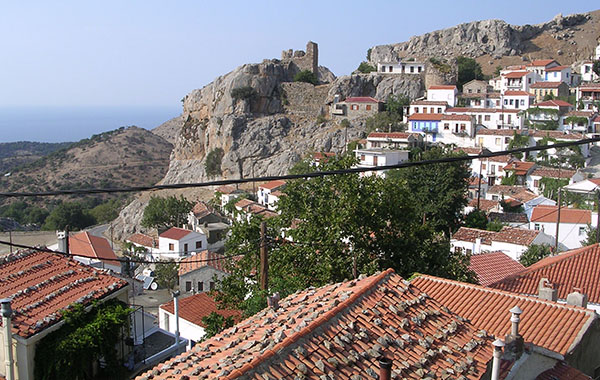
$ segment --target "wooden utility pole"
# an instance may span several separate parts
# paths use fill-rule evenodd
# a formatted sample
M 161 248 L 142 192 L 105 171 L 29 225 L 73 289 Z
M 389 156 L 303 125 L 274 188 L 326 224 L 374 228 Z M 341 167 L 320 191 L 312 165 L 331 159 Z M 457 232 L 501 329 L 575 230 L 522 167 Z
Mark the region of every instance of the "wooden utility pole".
M 483 161 L 481 157 L 480 160 L 480 168 L 478 178 L 478 184 L 477 203 L 477 210 L 480 210 L 480 206 L 481 188 L 482 170 L 482 163 Z
M 597 193 L 597 217 L 596 236 L 596 243 L 600 243 L 600 190 L 599 190 L 595 193 Z
M 557 216 L 555 242 L 555 247 L 554 254 L 558 254 L 559 234 L 560 217 L 561 203 L 561 188 L 558 188 L 558 199 Z
M 260 225 L 260 286 L 261 290 L 268 290 L 268 252 L 267 247 L 266 226 L 266 222 L 262 221 Z
M 67 226 L 65 226 L 65 231 L 64 229 L 65 235 L 65 254 L 68 255 L 70 254 L 69 239 L 69 227 Z
M 10 244 L 9 247 L 11 255 L 13 253 L 12 236 L 12 229 L 9 229 L 9 242 Z

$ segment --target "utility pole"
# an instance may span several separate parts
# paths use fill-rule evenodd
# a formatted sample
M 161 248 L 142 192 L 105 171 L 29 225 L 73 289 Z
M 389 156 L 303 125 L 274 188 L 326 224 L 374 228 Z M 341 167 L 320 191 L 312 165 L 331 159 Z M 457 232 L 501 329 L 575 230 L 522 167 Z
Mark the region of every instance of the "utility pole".
M 558 200 L 557 215 L 556 232 L 555 243 L 555 247 L 554 254 L 558 254 L 559 233 L 560 218 L 561 202 L 561 188 L 558 188 Z
M 111 222 L 110 224 L 110 236 L 111 244 L 111 248 L 114 252 L 113 239 L 113 226 Z
M 600 190 L 597 190 L 596 194 L 597 194 L 597 217 L 596 236 L 596 243 L 600 243 Z
M 482 170 L 482 163 L 483 161 L 481 157 L 480 160 L 480 168 L 478 178 L 478 184 L 477 203 L 477 210 L 480 210 L 480 206 L 481 188 Z
M 13 253 L 12 238 L 12 229 L 9 229 L 9 240 L 10 246 L 9 244 L 10 250 L 11 255 Z
M 69 237 L 69 225 L 65 226 L 65 254 L 68 255 L 70 254 Z
M 268 253 L 267 246 L 266 227 L 266 223 L 264 220 L 260 225 L 260 286 L 261 290 L 268 290 Z

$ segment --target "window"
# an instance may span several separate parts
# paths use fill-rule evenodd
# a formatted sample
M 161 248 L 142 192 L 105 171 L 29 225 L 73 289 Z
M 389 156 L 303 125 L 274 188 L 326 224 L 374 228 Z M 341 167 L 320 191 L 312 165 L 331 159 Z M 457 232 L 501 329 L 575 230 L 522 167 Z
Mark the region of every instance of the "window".
M 415 107 L 414 112 L 415 113 L 419 113 L 419 107 Z
M 352 105 L 351 106 L 351 110 L 358 110 L 359 108 L 359 106 L 354 104 Z
M 470 249 L 466 249 L 466 253 L 467 255 L 471 255 L 472 254 L 472 250 Z
M 377 166 L 378 162 L 378 158 L 379 157 L 375 156 L 373 158 L 373 165 L 376 166 Z
M 538 181 L 537 179 L 533 181 L 533 187 L 537 188 L 538 186 L 539 188 L 539 179 Z
M 184 254 L 187 254 L 188 252 L 188 245 L 186 242 L 184 245 Z
M 491 120 L 491 116 L 489 115 L 485 115 L 484 118 L 485 121 L 489 121 Z
M 173 243 L 169 243 L 168 247 L 169 251 L 174 251 L 174 245 Z
M 505 142 L 504 140 L 505 144 L 509 144 L 510 142 L 510 137 L 505 137 Z
M 585 233 L 585 227 L 579 227 L 579 236 L 583 236 Z
M 496 100 L 496 106 L 499 107 L 500 105 L 500 100 Z
M 365 156 L 363 153 L 360 157 L 361 162 L 362 161 L 365 161 Z
M 418 68 L 418 72 L 419 74 L 422 70 L 422 68 L 420 65 Z
M 438 106 L 437 113 L 442 113 L 442 109 L 443 108 L 439 107 Z
M 521 104 L 523 107 L 525 104 L 525 99 L 521 99 L 520 105 Z
M 511 98 L 509 104 L 512 105 L 514 105 L 514 100 L 512 99 Z
M 449 123 L 444 123 L 444 129 L 447 130 L 449 129 Z
M 468 90 L 468 93 L 472 93 L 472 89 L 470 87 Z
M 188 292 L 192 290 L 192 282 L 190 281 L 186 281 L 185 286 L 185 290 Z
M 381 68 L 381 72 L 385 72 L 385 66 L 382 65 Z
M 512 115 L 509 114 L 508 116 L 507 123 L 511 124 L 509 123 L 511 123 L 511 119 Z
M 534 226 L 535 231 L 536 230 L 540 230 L 540 224 L 536 223 Z
M 434 108 L 432 107 L 430 107 L 430 113 L 435 113 Z
M 498 200 L 498 196 L 496 195 L 492 195 L 492 200 L 497 201 Z
M 501 138 L 496 138 L 495 141 L 495 145 L 500 146 L 501 144 Z
M 461 131 L 465 131 L 466 129 L 466 124 L 460 124 L 460 129 Z
M 393 70 L 394 72 L 394 67 L 392 66 L 390 66 L 390 74 Z
M 366 110 L 371 110 L 371 107 L 373 106 L 369 105 L 366 105 Z
M 215 282 L 211 281 L 209 284 L 209 289 L 210 291 L 214 290 L 215 286 Z
M 481 93 L 481 89 L 477 89 L 477 93 Z
M 414 66 L 410 66 L 410 73 L 414 73 Z
M 528 78 L 528 84 L 531 84 L 531 78 Z
M 203 286 L 204 284 L 201 280 L 200 282 L 199 280 L 198 285 L 197 291 L 199 292 L 203 292 L 204 290 L 204 286 Z
M 195 248 L 197 249 L 201 249 L 202 247 L 202 241 L 197 241 L 195 244 Z
M 504 99 L 504 105 L 508 105 L 508 99 Z

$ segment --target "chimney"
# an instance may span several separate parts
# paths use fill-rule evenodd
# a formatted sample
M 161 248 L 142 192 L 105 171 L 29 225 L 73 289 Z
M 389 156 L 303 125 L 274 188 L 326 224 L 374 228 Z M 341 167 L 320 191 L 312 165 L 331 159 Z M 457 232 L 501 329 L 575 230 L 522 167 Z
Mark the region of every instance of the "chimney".
M 566 300 L 567 304 L 581 307 L 586 308 L 587 308 L 588 299 L 587 295 L 582 293 L 580 288 L 574 288 L 572 293 L 568 294 Z
M 67 250 L 67 241 L 66 232 L 64 231 L 56 231 L 58 246 L 58 251 L 64 253 L 68 253 Z
M 340 94 L 335 94 L 334 96 L 333 103 L 335 104 L 340 102 L 340 96 L 341 98 Z
M 503 341 L 499 339 L 497 339 L 491 344 L 494 346 L 493 359 L 492 369 L 491 380 L 498 380 L 499 378 L 501 358 L 502 356 L 502 349 L 505 345 Z
M 13 312 L 11 306 L 12 298 L 5 298 L 0 300 L 1 307 L 0 311 L 2 315 L 2 319 L 4 331 L 4 350 L 5 354 L 6 376 L 6 380 L 14 380 L 14 367 L 12 344 L 12 326 L 11 319 Z
M 547 278 L 542 278 L 539 283 L 538 293 L 538 297 L 541 299 L 547 300 L 555 302 L 557 301 L 557 291 L 549 281 Z
M 280 296 L 278 292 L 277 292 L 267 298 L 268 307 L 270 307 L 275 311 L 279 308 L 279 304 L 278 303 L 280 299 Z
M 392 362 L 390 359 L 383 357 L 382 356 L 379 360 L 380 369 L 379 380 L 391 380 L 391 372 Z
M 515 360 L 519 358 L 523 352 L 524 348 L 524 341 L 523 337 L 519 334 L 519 330 L 520 316 L 522 314 L 522 310 L 517 306 L 515 306 L 509 311 L 513 314 L 510 319 L 511 323 L 511 333 L 505 337 L 506 355 L 509 360 Z
M 179 339 L 180 335 L 179 328 L 179 305 L 178 298 L 180 294 L 180 291 L 174 291 L 172 293 L 174 301 L 175 326 L 175 345 L 178 346 L 179 344 Z
M 481 253 L 481 245 L 482 241 L 481 238 L 476 238 L 475 241 L 475 246 L 473 252 L 473 254 L 477 254 Z

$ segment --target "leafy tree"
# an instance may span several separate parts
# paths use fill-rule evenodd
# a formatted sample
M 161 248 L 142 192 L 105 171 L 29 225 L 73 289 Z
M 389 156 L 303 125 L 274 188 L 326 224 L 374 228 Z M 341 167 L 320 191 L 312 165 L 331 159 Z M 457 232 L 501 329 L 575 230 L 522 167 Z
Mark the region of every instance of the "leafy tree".
M 546 94 L 543 98 L 543 101 L 553 100 L 555 98 L 553 94 L 551 93 Z
M 368 118 L 365 122 L 367 132 L 371 132 L 376 130 L 397 132 L 406 130 L 407 128 L 406 124 L 402 123 L 404 110 L 404 107 L 410 105 L 410 100 L 408 97 L 401 95 L 390 95 L 386 100 L 385 111 L 376 114 Z
M 160 287 L 168 289 L 173 289 L 177 286 L 178 282 L 178 272 L 179 266 L 176 262 L 172 261 L 163 261 L 163 263 L 156 264 L 154 272 L 154 276 L 157 283 Z
M 410 98 L 404 95 L 389 95 L 386 100 L 385 109 L 388 114 L 393 115 L 398 115 L 402 119 L 404 112 L 404 107 L 409 106 L 410 104 Z
M 202 318 L 202 321 L 205 326 L 206 336 L 205 334 L 204 339 L 210 338 L 224 330 L 234 325 L 233 316 L 225 317 L 220 314 L 216 312 L 211 312 L 209 315 Z
M 84 209 L 81 203 L 75 202 L 66 202 L 61 204 L 52 210 L 46 219 L 42 228 L 45 230 L 63 230 L 68 226 L 70 230 L 79 230 L 89 226 L 95 224 L 94 217 L 90 215 L 88 211 Z
M 505 224 L 501 222 L 497 219 L 493 219 L 488 222 L 486 229 L 489 231 L 493 231 L 497 232 L 501 230 L 505 225 Z
M 371 61 L 371 58 L 372 48 L 369 48 L 367 51 L 366 57 L 367 61 Z
M 500 74 L 503 68 L 501 65 L 497 65 L 499 66 L 496 66 L 494 73 L 494 77 L 496 77 L 500 76 Z
M 310 70 L 303 70 L 299 72 L 294 76 L 294 82 L 303 82 L 310 83 L 314 85 L 318 85 L 318 80 L 316 75 Z
M 96 221 L 96 223 L 106 223 L 111 221 L 117 218 L 121 207 L 121 202 L 117 199 L 112 199 L 96 206 L 89 211 L 90 215 L 92 215 Z
M 596 239 L 597 235 L 597 228 L 590 225 L 589 224 L 586 228 L 585 233 L 586 231 L 586 237 L 581 242 L 582 246 L 587 246 L 592 245 L 597 243 Z
M 569 179 L 551 178 L 547 177 L 543 177 L 540 181 L 540 186 L 544 197 L 555 200 L 555 202 L 558 198 L 558 193 L 561 188 L 569 184 Z
M 592 67 L 592 71 L 597 75 L 600 76 L 600 60 L 595 60 Z
M 551 255 L 552 251 L 551 247 L 549 245 L 545 244 L 538 245 L 534 244 L 534 245 L 529 246 L 527 250 L 520 255 L 519 261 L 523 266 L 528 267 L 534 264 L 540 260 L 546 257 Z
M 477 60 L 470 58 L 462 56 L 457 58 L 458 73 L 457 86 L 459 90 L 462 90 L 462 86 L 466 83 L 474 79 L 480 80 L 484 78 L 481 67 L 476 61 Z
M 187 216 L 193 206 L 192 202 L 187 201 L 183 196 L 177 197 L 173 195 L 166 198 L 156 196 L 152 196 L 144 211 L 141 225 L 147 228 L 158 228 L 156 229 L 169 228 L 175 226 L 180 226 L 187 222 Z
M 510 142 L 509 143 L 508 148 L 509 150 L 528 147 L 530 141 L 529 136 L 518 133 L 515 129 L 513 136 Z M 523 153 L 519 152 L 514 154 L 514 156 L 520 159 L 522 159 L 523 155 Z
M 231 90 L 231 96 L 235 102 L 239 100 L 250 100 L 255 97 L 257 96 L 256 90 L 254 90 L 254 88 L 250 86 L 245 86 L 241 87 L 235 88 Z
M 502 178 L 501 184 L 504 185 L 512 186 L 516 185 L 517 181 L 517 176 L 513 174 L 509 174 Z
M 224 152 L 222 148 L 215 148 L 208 153 L 205 162 L 205 168 L 208 178 L 215 177 L 222 174 L 221 163 L 222 165 L 222 159 L 224 155 Z
M 368 73 L 376 71 L 377 69 L 373 66 L 368 63 L 363 61 L 364 62 L 361 62 L 357 69 L 360 73 Z
M 488 222 L 485 212 L 475 209 L 467 214 L 465 217 L 464 224 L 465 227 L 474 228 L 485 230 L 487 226 Z

